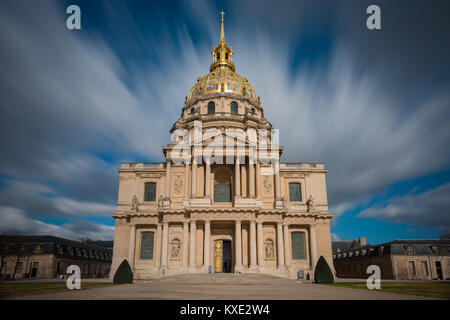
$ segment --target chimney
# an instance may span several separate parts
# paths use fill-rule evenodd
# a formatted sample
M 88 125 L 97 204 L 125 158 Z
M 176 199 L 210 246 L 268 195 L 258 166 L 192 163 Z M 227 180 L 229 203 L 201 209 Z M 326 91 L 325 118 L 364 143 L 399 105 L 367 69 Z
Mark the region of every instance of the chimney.
M 346 240 L 346 238 L 341 238 L 341 241 L 345 242 Z
M 361 246 L 367 245 L 366 244 L 366 238 L 364 237 L 359 237 L 359 242 Z

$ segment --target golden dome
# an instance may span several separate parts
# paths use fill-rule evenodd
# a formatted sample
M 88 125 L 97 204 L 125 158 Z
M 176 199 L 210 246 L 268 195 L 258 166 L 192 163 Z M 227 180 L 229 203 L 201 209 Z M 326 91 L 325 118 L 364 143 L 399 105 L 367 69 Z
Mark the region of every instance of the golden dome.
M 198 79 L 196 83 L 189 92 L 186 101 L 187 103 L 199 97 L 210 94 L 217 93 L 230 93 L 248 97 L 256 102 L 258 102 L 257 96 L 253 87 L 249 84 L 248 80 L 235 72 L 235 67 L 232 61 L 233 50 L 231 46 L 229 49 L 225 41 L 223 13 L 221 12 L 222 16 L 221 23 L 221 30 L 220 41 L 217 48 L 213 46 L 212 54 L 213 58 L 210 68 L 210 73 Z

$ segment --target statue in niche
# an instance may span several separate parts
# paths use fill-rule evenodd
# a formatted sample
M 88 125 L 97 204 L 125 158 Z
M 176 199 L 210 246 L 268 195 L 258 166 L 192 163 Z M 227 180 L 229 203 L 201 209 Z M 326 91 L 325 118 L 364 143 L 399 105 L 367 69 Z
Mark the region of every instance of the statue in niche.
M 314 210 L 314 199 L 311 194 L 306 202 L 307 206 L 307 212 L 313 212 Z
M 176 193 L 181 193 L 182 188 L 183 184 L 183 183 L 180 177 L 177 177 L 177 180 L 175 180 L 174 189 Z
M 171 257 L 174 258 L 178 258 L 179 256 L 180 248 L 180 244 L 179 240 L 174 240 L 172 243 L 171 253 Z
M 138 211 L 138 201 L 136 195 L 134 195 L 132 199 L 132 205 L 131 210 Z
M 271 259 L 275 258 L 274 257 L 274 250 L 273 243 L 270 239 L 265 245 L 265 250 L 266 258 Z
M 271 180 L 271 176 L 265 176 L 263 183 L 264 188 L 266 193 L 270 193 L 271 191 L 272 185 Z

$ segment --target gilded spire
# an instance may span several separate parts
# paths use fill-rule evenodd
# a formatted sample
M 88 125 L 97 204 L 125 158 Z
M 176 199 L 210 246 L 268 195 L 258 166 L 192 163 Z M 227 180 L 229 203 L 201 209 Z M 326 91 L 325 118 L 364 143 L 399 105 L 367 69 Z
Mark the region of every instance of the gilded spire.
M 224 16 L 225 12 L 220 12 L 221 16 L 221 26 L 220 39 L 219 43 L 217 47 L 213 47 L 212 53 L 213 57 L 213 61 L 210 67 L 210 71 L 211 71 L 217 68 L 227 68 L 235 72 L 235 67 L 232 61 L 232 57 L 233 53 L 232 47 L 228 48 L 228 47 L 225 41 L 224 22 Z
M 224 16 L 225 12 L 223 11 L 220 12 L 220 13 L 222 17 L 221 18 L 221 27 L 220 42 L 225 42 L 224 24 Z

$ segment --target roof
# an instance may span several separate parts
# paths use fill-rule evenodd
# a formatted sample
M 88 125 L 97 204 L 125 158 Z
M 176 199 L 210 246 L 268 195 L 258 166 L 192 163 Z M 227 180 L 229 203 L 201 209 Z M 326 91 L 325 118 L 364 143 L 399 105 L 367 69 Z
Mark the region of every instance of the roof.
M 358 241 L 338 241 L 332 242 L 333 254 L 333 258 L 336 259 L 357 257 L 370 256 L 377 256 L 393 254 L 400 254 L 445 255 L 450 255 L 450 239 L 443 240 L 441 239 L 422 239 L 416 240 L 406 239 L 404 240 L 395 240 L 390 242 L 374 245 L 360 246 Z M 437 248 L 436 252 L 433 251 L 433 247 Z M 412 251 L 408 252 L 409 246 Z
M 355 250 L 353 249 L 361 248 L 360 242 L 357 240 L 353 240 L 351 241 L 333 241 L 332 244 L 332 249 L 333 253 L 334 253 L 338 251 L 344 252 L 343 251 Z
M 110 252 L 111 250 L 110 248 L 103 245 L 99 245 L 97 241 L 93 241 L 96 243 L 90 244 L 66 239 L 53 236 L 45 235 L 0 235 L 0 243 L 22 243 L 20 242 L 29 243 L 39 243 L 58 244 L 64 246 L 76 247 L 91 250 L 101 251 L 106 252 Z M 49 248 L 44 246 L 44 251 Z

